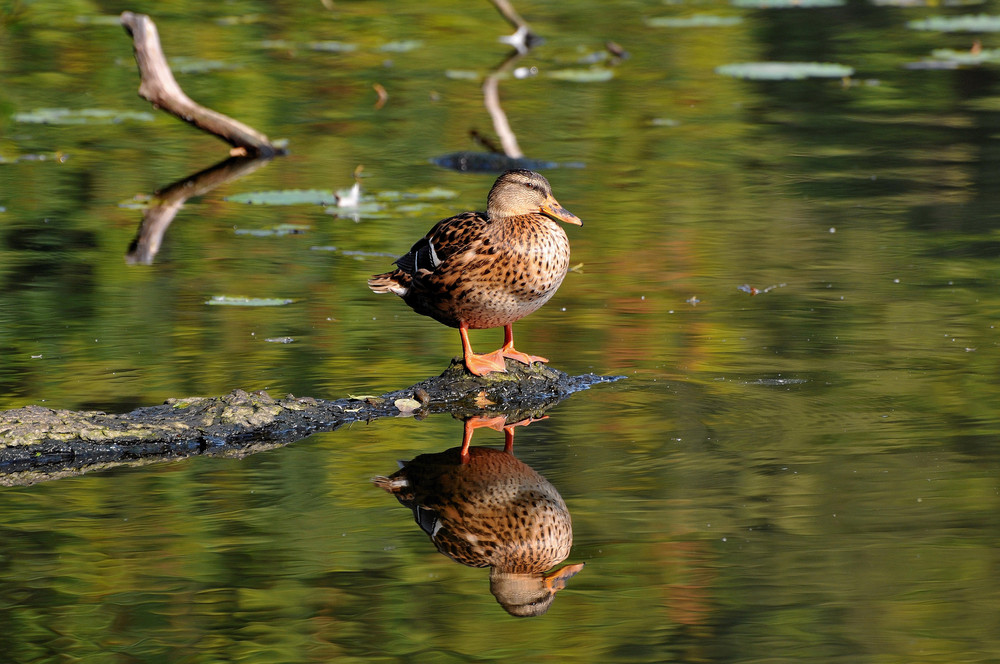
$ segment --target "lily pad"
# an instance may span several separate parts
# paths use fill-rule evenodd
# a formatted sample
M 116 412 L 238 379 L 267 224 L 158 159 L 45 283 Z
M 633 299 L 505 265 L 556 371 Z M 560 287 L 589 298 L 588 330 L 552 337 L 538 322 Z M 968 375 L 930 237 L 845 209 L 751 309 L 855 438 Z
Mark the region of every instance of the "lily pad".
M 271 228 L 261 229 L 250 229 L 238 228 L 233 232 L 238 235 L 247 235 L 257 237 L 282 237 L 288 235 L 297 235 L 302 234 L 311 229 L 311 226 L 300 224 L 281 224 Z
M 415 50 L 423 46 L 424 42 L 420 40 L 401 40 L 397 41 L 389 42 L 380 46 L 378 50 L 382 52 L 392 52 L 401 53 Z
M 602 82 L 610 80 L 614 77 L 614 71 L 608 68 L 594 67 L 583 69 L 566 69 L 556 70 L 548 72 L 548 76 L 558 80 L 583 83 L 596 82 Z
M 707 14 L 695 14 L 695 15 L 683 17 L 652 17 L 645 20 L 646 25 L 652 27 L 683 28 L 726 27 L 740 24 L 744 20 L 739 16 L 723 16 Z
M 906 8 L 919 7 L 950 7 L 982 5 L 986 0 L 888 0 L 872 0 L 873 4 L 877 6 L 889 6 Z
M 844 65 L 825 63 L 765 62 L 751 62 L 749 63 L 737 63 L 724 65 L 716 68 L 716 73 L 737 78 L 755 80 L 799 80 L 809 78 L 845 78 L 853 75 L 854 69 Z
M 254 298 L 234 296 L 228 296 L 212 296 L 212 298 L 204 303 L 215 306 L 238 306 L 253 307 L 282 306 L 293 303 L 297 300 L 284 298 Z
M 328 206 L 324 211 L 328 214 L 340 217 L 350 218 L 358 222 L 362 217 L 369 218 L 380 216 L 378 213 L 382 210 L 382 206 L 375 201 L 360 201 L 357 205 L 349 206 Z
M 281 190 L 250 192 L 224 197 L 225 201 L 254 205 L 301 205 L 305 204 L 320 205 L 336 205 L 338 198 L 334 191 L 310 189 L 311 190 Z
M 477 80 L 481 79 L 483 75 L 479 72 L 470 70 L 449 69 L 445 71 L 445 76 L 450 79 L 457 80 Z
M 957 51 L 950 49 L 935 49 L 931 55 L 931 59 L 909 65 L 908 68 L 952 69 L 964 66 L 975 66 L 992 63 L 1000 63 L 1000 49 L 982 49 L 978 51 Z
M 408 191 L 403 192 L 390 190 L 377 193 L 376 199 L 386 201 L 413 200 L 444 200 L 453 199 L 458 196 L 458 192 L 451 190 L 438 187 L 433 187 L 428 189 Z
M 319 41 L 315 42 L 310 42 L 307 46 L 309 49 L 317 51 L 345 53 L 352 52 L 357 49 L 357 45 L 338 41 Z
M 940 16 L 930 17 L 926 19 L 909 21 L 906 25 L 909 29 L 948 32 L 1000 32 L 1000 16 L 994 15 L 979 14 L 978 15 Z
M 731 4 L 736 7 L 756 9 L 784 9 L 807 8 L 820 8 L 839 7 L 845 5 L 845 0 L 731 0 Z
M 42 124 L 73 125 L 86 124 L 114 124 L 126 121 L 134 121 L 149 122 L 154 120 L 154 115 L 147 112 L 135 112 L 106 109 L 77 109 L 55 108 L 41 108 L 28 112 L 15 114 L 13 118 L 15 122 Z
M 104 26 L 110 26 L 121 27 L 121 19 L 119 15 L 76 15 L 76 22 L 78 23 L 87 25 Z
M 237 67 L 222 61 L 180 56 L 170 58 L 169 63 L 172 70 L 176 73 L 192 74 L 205 73 L 214 71 L 235 69 Z

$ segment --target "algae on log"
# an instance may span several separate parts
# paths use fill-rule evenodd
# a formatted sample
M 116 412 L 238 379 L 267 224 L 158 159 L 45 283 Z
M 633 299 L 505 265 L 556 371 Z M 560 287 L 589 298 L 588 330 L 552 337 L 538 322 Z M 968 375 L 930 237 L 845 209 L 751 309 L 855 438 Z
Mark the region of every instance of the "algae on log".
M 222 456 L 242 456 L 294 442 L 314 432 L 334 430 L 349 423 L 403 415 L 423 416 L 444 411 L 463 419 L 476 415 L 508 414 L 508 422 L 539 415 L 569 395 L 598 383 L 620 379 L 589 374 L 573 377 L 542 364 L 528 366 L 508 360 L 508 372 L 479 377 L 469 374 L 458 359 L 442 374 L 405 389 L 374 396 L 329 400 L 290 396 L 276 400 L 264 392 L 249 393 L 239 389 L 223 397 L 171 399 L 162 405 L 140 408 L 125 414 L 56 410 L 35 406 L 0 412 L 0 485 L 28 484 L 119 465 L 135 465 L 202 454 Z

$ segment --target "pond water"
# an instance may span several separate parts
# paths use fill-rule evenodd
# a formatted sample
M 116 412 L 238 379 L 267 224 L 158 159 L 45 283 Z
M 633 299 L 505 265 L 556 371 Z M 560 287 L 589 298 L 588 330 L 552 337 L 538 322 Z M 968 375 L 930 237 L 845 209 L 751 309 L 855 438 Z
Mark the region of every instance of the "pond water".
M 545 42 L 515 63 L 530 75 L 499 79 L 502 106 L 525 156 L 562 165 L 544 170 L 559 201 L 585 222 L 568 228 L 575 267 L 549 305 L 516 325 L 519 346 L 567 372 L 627 376 L 576 394 L 515 435 L 514 454 L 557 489 L 572 517 L 573 547 L 565 563 L 586 563 L 540 618 L 512 618 L 490 594 L 489 572 L 442 556 L 405 507 L 370 482 L 405 460 L 459 446 L 463 423 L 445 416 L 384 420 L 327 433 L 241 459 L 201 457 L 0 490 L 0 660 L 14 662 L 578 661 L 583 662 L 997 662 L 1000 657 L 1000 74 L 996 63 L 957 66 L 936 48 L 984 59 L 1000 46 L 996 33 L 918 30 L 907 23 L 945 15 L 1000 14 L 996 2 L 944 8 L 854 1 L 839 7 L 758 8 L 711 2 L 572 2 L 517 5 Z M 460 349 L 458 334 L 364 285 L 438 220 L 462 210 L 481 209 L 496 174 L 459 172 L 430 163 L 444 154 L 483 149 L 469 132 L 496 140 L 480 83 L 509 53 L 496 38 L 513 31 L 489 3 L 316 2 L 285 5 L 237 0 L 212 7 L 199 3 L 16 2 L 0 19 L 0 405 L 125 411 L 173 397 L 224 394 L 238 388 L 330 398 L 395 390 L 439 373 Z M 130 38 L 112 20 L 123 8 L 152 14 L 182 86 L 194 99 L 288 142 L 290 154 L 187 201 L 147 262 L 126 261 L 149 195 L 225 159 L 227 147 L 139 100 Z M 335 215 L 321 205 L 243 205 L 226 197 L 281 189 L 348 189 L 360 164 L 362 189 L 375 203 Z M 752 81 L 716 73 L 719 66 L 754 61 L 829 63 L 853 68 L 848 78 Z M 25 114 L 48 108 L 114 110 L 117 120 L 35 123 Z M 211 306 L 214 296 L 290 299 L 285 306 Z M 682 27 L 652 18 L 730 17 L 704 27 Z M 503 434 L 480 429 L 473 444 L 502 449 Z M 476 349 L 495 347 L 501 332 L 473 332 Z M 624 60 L 608 56 L 609 40 L 628 52 Z

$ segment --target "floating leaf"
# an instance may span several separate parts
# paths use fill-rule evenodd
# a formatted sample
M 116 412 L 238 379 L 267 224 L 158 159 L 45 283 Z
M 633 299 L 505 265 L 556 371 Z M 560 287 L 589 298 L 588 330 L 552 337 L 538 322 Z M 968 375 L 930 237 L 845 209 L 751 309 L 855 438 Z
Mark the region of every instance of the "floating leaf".
M 382 206 L 373 201 L 363 201 L 358 204 L 353 206 L 330 206 L 323 211 L 332 215 L 351 218 L 357 221 L 362 217 L 372 217 L 382 210 Z
M 253 298 L 234 296 L 211 296 L 213 297 L 204 304 L 219 306 L 237 306 L 256 307 L 281 306 L 293 303 L 297 300 L 292 299 L 274 298 Z
M 119 15 L 76 15 L 76 22 L 78 23 L 88 25 L 99 25 L 121 27 L 121 19 Z
M 261 48 L 268 49 L 293 50 L 296 48 L 296 44 L 292 41 L 278 39 L 280 40 L 263 40 L 257 43 Z
M 458 192 L 451 190 L 438 187 L 433 187 L 429 189 L 407 191 L 403 192 L 390 190 L 376 193 L 376 198 L 385 201 L 412 200 L 442 200 L 453 199 L 458 196 Z
M 249 229 L 237 228 L 234 232 L 238 235 L 246 235 L 258 237 L 278 237 L 301 234 L 311 229 L 310 225 L 294 224 L 281 224 L 272 228 L 266 229 Z
M 977 66 L 983 64 L 1000 63 L 1000 49 L 984 49 L 977 51 L 971 51 L 967 50 L 957 51 L 950 49 L 937 49 L 932 52 L 931 59 L 907 64 L 907 69 L 954 69 L 964 66 Z
M 231 202 L 255 205 L 298 205 L 302 204 L 323 205 L 337 204 L 337 195 L 329 190 L 314 190 L 282 190 L 251 192 L 224 197 L 224 200 Z
M 906 25 L 909 29 L 949 32 L 1000 32 L 1000 16 L 994 15 L 979 14 L 978 15 L 940 16 L 930 17 L 926 19 L 909 21 Z
M 424 42 L 420 40 L 402 40 L 385 43 L 377 49 L 383 52 L 395 52 L 400 53 L 415 50 L 423 46 Z
M 181 56 L 170 58 L 169 63 L 172 70 L 177 73 L 194 74 L 222 70 L 235 69 L 234 65 L 220 61 Z
M 986 0 L 882 0 L 872 0 L 873 4 L 877 6 L 888 6 L 909 8 L 912 7 L 953 7 L 979 5 L 983 4 Z
M 135 121 L 149 122 L 154 120 L 153 114 L 146 112 L 139 112 L 121 111 L 106 109 L 81 109 L 51 108 L 41 108 L 29 112 L 15 114 L 13 118 L 15 122 L 43 124 L 76 125 L 81 124 L 114 124 L 130 120 Z
M 307 43 L 307 48 L 318 51 L 343 53 L 352 52 L 357 49 L 357 45 L 338 41 L 319 41 Z
M 846 0 L 730 0 L 733 6 L 744 8 L 761 9 L 783 9 L 806 8 L 824 8 L 844 6 Z
M 457 80 L 478 80 L 482 78 L 482 74 L 476 71 L 466 70 L 449 69 L 445 71 L 445 76 L 450 79 Z
M 797 80 L 809 78 L 843 78 L 851 76 L 854 72 L 853 68 L 844 65 L 824 63 L 764 62 L 749 62 L 724 65 L 716 68 L 716 73 L 737 78 L 756 80 Z
M 433 207 L 430 203 L 422 202 L 418 202 L 396 206 L 393 211 L 400 214 L 416 214 L 421 213 Z
M 564 81 L 584 83 L 593 82 L 602 82 L 610 80 L 614 77 L 614 71 L 608 68 L 595 67 L 584 69 L 565 69 L 552 71 L 548 72 L 548 76 L 555 79 Z
M 646 25 L 653 27 L 680 28 L 725 27 L 737 25 L 743 21 L 742 17 L 736 16 L 722 16 L 706 14 L 695 14 L 695 15 L 684 17 L 652 17 L 645 20 Z
M 346 250 L 340 253 L 345 256 L 350 256 L 363 258 L 370 257 L 397 258 L 397 254 L 392 254 L 385 252 L 378 252 L 355 250 Z

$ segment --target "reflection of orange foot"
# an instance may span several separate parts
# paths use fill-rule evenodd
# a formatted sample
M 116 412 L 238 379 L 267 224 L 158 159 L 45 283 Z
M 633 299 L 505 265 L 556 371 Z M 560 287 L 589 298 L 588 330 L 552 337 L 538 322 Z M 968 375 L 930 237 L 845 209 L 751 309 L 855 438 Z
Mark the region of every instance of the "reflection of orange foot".
M 534 422 L 540 421 L 548 418 L 548 416 L 546 415 L 539 418 L 535 418 L 529 417 L 509 425 L 506 425 L 502 428 L 505 434 L 505 444 L 504 451 L 510 454 L 513 454 L 513 446 L 514 432 L 513 428 L 517 426 L 526 426 Z
M 464 430 L 463 441 L 460 455 L 462 463 L 469 463 L 469 447 L 474 430 L 478 428 L 491 428 L 498 431 L 503 430 L 505 434 L 505 444 L 504 451 L 513 455 L 514 426 L 526 426 L 532 423 L 548 418 L 548 416 L 537 418 L 529 417 L 511 424 L 507 424 L 505 415 L 492 417 L 474 416 L 466 420 L 464 424 Z
M 464 422 L 464 430 L 463 441 L 460 455 L 462 463 L 468 463 L 469 459 L 469 453 L 468 451 L 474 430 L 478 428 L 491 428 L 498 431 L 505 430 L 506 416 L 502 415 L 489 418 L 478 416 L 471 417 Z

